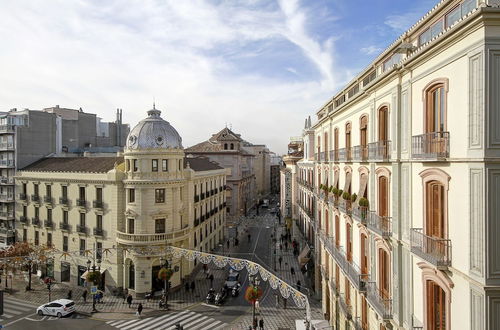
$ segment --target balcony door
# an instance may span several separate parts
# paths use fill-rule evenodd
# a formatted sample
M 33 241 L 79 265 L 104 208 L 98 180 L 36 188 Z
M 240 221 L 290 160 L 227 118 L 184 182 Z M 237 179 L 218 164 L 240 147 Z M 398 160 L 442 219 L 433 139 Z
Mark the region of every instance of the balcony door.
M 360 245 L 361 243 L 361 258 L 360 262 L 361 268 L 361 272 L 364 276 L 368 274 L 368 255 L 369 257 L 368 248 L 368 238 L 366 234 L 361 234 Z
M 388 108 L 386 107 L 382 107 L 378 112 L 378 141 L 386 141 L 389 139 L 388 134 Z
M 339 247 L 340 245 L 340 220 L 338 215 L 335 215 L 335 243 L 336 247 Z
M 360 137 L 361 155 L 361 159 L 367 159 L 368 155 L 368 151 L 367 147 L 368 141 L 368 117 L 366 116 L 362 116 L 360 120 Z
M 377 211 L 379 216 L 382 217 L 387 217 L 389 213 L 389 202 L 388 204 L 389 198 L 388 194 L 389 196 L 388 178 L 385 176 L 379 176 L 378 179 L 378 206 Z
M 345 127 L 345 142 L 346 154 L 349 155 L 350 155 L 351 141 L 351 124 L 349 123 L 347 123 Z
M 446 119 L 445 106 L 445 88 L 443 84 L 433 85 L 427 92 L 426 99 L 427 102 L 426 107 L 425 133 L 443 132 L 446 130 L 445 119 Z
M 426 208 L 425 235 L 436 238 L 445 239 L 446 237 L 445 205 L 445 188 L 439 181 L 430 181 L 426 183 Z
M 380 248 L 378 251 L 379 266 L 378 269 L 378 284 L 380 296 L 384 299 L 390 299 L 390 261 L 389 254 L 384 249 Z
M 351 262 L 352 260 L 352 230 L 351 225 L 352 224 L 348 223 L 346 225 L 346 257 L 347 261 Z
M 427 311 L 427 319 L 426 330 L 446 330 L 446 294 L 444 290 L 438 285 L 434 282 L 429 279 L 426 283 L 426 297 L 427 301 L 426 305 Z

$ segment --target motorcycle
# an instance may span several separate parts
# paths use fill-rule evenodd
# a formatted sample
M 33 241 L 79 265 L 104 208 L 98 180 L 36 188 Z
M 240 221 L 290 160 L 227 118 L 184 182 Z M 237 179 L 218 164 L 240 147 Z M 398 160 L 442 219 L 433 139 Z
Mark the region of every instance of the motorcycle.
M 215 295 L 215 305 L 221 305 L 224 301 L 227 296 L 227 292 L 224 288 L 220 288 L 222 289 Z
M 232 297 L 234 297 L 238 296 L 240 291 L 241 285 L 242 284 L 238 283 L 232 288 L 231 293 Z
M 206 300 L 207 303 L 214 303 L 216 298 L 215 290 L 212 288 L 211 287 L 207 295 Z

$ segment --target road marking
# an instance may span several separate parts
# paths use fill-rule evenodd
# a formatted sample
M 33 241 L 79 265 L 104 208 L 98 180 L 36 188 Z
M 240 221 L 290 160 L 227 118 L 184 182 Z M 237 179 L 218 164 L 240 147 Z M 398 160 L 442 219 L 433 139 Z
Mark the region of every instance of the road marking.
M 4 328 L 8 326 L 24 319 L 26 319 L 30 316 L 36 315 L 36 313 L 32 313 L 34 314 L 31 314 L 23 318 L 20 318 L 4 325 L 3 326 Z
M 219 309 L 220 309 L 220 306 L 213 305 L 204 303 L 201 303 L 201 305 L 208 307 Z

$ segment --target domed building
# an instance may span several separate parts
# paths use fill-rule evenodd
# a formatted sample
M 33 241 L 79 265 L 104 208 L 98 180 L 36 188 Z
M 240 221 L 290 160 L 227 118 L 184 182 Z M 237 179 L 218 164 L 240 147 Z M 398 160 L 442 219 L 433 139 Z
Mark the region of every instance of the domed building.
M 158 272 L 161 267 L 160 255 L 149 255 L 139 248 L 166 246 L 170 245 L 201 251 L 211 251 L 223 240 L 226 211 L 225 190 L 227 171 L 207 158 L 199 157 L 186 158 L 182 144 L 182 138 L 173 126 L 161 117 L 161 111 L 154 107 L 129 133 L 123 155 L 110 157 L 45 158 L 25 168 L 18 172 L 19 191 L 36 196 L 44 191 L 55 197 L 51 203 L 41 203 L 49 198 L 25 199 L 17 210 L 17 232 L 19 239 L 43 245 L 42 237 L 60 251 L 79 251 L 70 262 L 55 262 L 45 269 L 48 275 L 52 272 L 57 281 L 68 281 L 83 285 L 90 260 L 96 259 L 96 255 L 89 255 L 87 251 L 96 248 L 101 262 L 101 288 L 113 292 L 126 288 L 138 297 L 163 288 L 163 282 L 158 280 Z M 186 260 L 172 259 L 170 263 L 171 268 L 177 270 L 170 280 L 172 287 L 178 286 L 192 271 L 194 264 Z M 23 221 L 27 219 L 37 219 L 45 214 L 62 219 L 60 224 L 40 225 L 40 220 Z M 110 254 L 102 254 L 106 249 L 110 249 Z

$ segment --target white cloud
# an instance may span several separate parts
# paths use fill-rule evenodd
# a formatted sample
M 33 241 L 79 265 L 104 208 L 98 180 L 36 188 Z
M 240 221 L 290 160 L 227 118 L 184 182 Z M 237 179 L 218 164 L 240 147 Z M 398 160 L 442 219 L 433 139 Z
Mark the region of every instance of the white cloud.
M 318 41 L 306 31 L 307 11 L 296 1 L 280 1 L 278 6 L 269 6 L 257 1 L 223 2 L 217 5 L 204 1 L 108 1 L 104 2 L 64 1 L 25 2 L 12 0 L 0 3 L 0 36 L 2 40 L 2 51 L 0 55 L 0 106 L 3 111 L 13 107 L 37 109 L 57 104 L 73 108 L 83 107 L 85 111 L 97 113 L 106 120 L 113 120 L 114 108 L 124 108 L 124 119 L 133 125 L 143 118 L 155 96 L 157 107 L 164 111 L 163 116 L 178 129 L 186 146 L 205 140 L 229 122 L 248 141 L 267 144 L 273 151 L 284 152 L 290 136 L 299 134 L 303 120 L 328 98 L 337 84 L 333 56 L 334 47 L 333 39 Z M 278 40 L 287 40 L 297 46 L 317 69 L 320 75 L 306 80 L 295 81 L 278 79 L 251 72 L 235 75 L 232 69 L 239 64 L 227 60 L 222 54 L 225 48 L 241 57 L 252 56 L 259 62 L 258 52 L 252 55 L 251 44 L 262 41 L 272 43 Z
M 361 48 L 360 51 L 364 53 L 365 54 L 369 55 L 373 55 L 378 53 L 382 51 L 382 49 L 373 45 L 369 45 L 371 46 Z
M 385 20 L 385 24 L 396 31 L 401 33 L 405 31 L 410 28 L 412 24 L 413 24 L 419 19 L 421 15 L 419 12 L 414 11 L 412 12 L 408 12 L 404 14 L 398 15 L 391 15 L 387 16 Z

